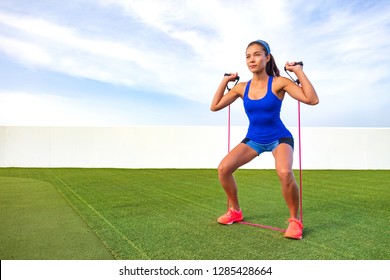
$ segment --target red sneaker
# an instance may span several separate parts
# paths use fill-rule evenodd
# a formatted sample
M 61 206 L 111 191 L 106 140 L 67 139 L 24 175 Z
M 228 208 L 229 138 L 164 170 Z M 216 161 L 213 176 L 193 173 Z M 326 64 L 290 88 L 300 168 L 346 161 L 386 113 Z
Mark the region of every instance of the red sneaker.
M 288 219 L 289 225 L 284 235 L 287 238 L 298 239 L 302 239 L 303 225 L 298 219 L 294 218 L 290 218 Z
M 235 222 L 239 222 L 243 220 L 243 217 L 242 210 L 237 211 L 230 208 L 229 209 L 226 214 L 223 215 L 219 217 L 217 221 L 222 224 L 229 225 L 234 223 Z

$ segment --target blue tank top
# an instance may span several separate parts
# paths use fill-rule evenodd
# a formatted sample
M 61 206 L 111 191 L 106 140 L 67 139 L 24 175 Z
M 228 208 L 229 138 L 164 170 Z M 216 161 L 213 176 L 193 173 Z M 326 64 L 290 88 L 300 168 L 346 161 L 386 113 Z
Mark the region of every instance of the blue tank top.
M 282 102 L 272 91 L 272 85 L 273 77 L 269 76 L 266 95 L 262 99 L 254 100 L 249 98 L 249 91 L 251 80 L 247 83 L 243 99 L 244 108 L 249 120 L 249 128 L 246 137 L 253 141 L 263 144 L 267 144 L 286 137 L 292 137 L 292 135 L 280 119 L 280 114 Z

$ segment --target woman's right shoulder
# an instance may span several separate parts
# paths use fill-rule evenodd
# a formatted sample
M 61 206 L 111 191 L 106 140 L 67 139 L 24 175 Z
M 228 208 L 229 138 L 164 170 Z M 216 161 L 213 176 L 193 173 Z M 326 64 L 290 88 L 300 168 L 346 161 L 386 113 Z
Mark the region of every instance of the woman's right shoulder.
M 249 81 L 245 81 L 247 82 L 242 82 L 236 83 L 238 84 L 233 87 L 233 88 L 237 95 L 238 95 L 242 98 L 243 98 L 245 91 L 247 85 Z

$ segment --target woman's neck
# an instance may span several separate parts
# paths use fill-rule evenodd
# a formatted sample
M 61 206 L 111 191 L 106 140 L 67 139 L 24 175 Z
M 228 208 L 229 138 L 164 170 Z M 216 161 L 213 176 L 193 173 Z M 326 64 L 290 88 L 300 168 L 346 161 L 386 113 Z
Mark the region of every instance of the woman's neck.
M 252 81 L 257 82 L 261 82 L 267 80 L 268 80 L 268 73 L 267 75 L 266 71 L 262 71 L 258 73 L 253 73 L 253 76 Z

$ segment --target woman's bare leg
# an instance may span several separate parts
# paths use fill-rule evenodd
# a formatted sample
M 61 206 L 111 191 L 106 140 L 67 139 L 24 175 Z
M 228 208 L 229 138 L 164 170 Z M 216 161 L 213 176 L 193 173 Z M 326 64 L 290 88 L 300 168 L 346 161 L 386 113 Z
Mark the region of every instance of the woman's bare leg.
M 235 210 L 240 210 L 240 204 L 239 206 L 237 187 L 233 174 L 238 168 L 245 164 L 249 162 L 257 156 L 258 156 L 257 152 L 245 144 L 244 143 L 240 143 L 222 160 L 218 167 L 218 172 L 219 180 L 227 196 L 229 201 L 229 205 Z
M 290 218 L 298 218 L 299 204 L 299 190 L 292 170 L 293 156 L 293 150 L 291 146 L 282 142 L 273 152 L 275 159 L 276 170 L 282 187 L 282 193 L 289 209 L 290 214 Z

